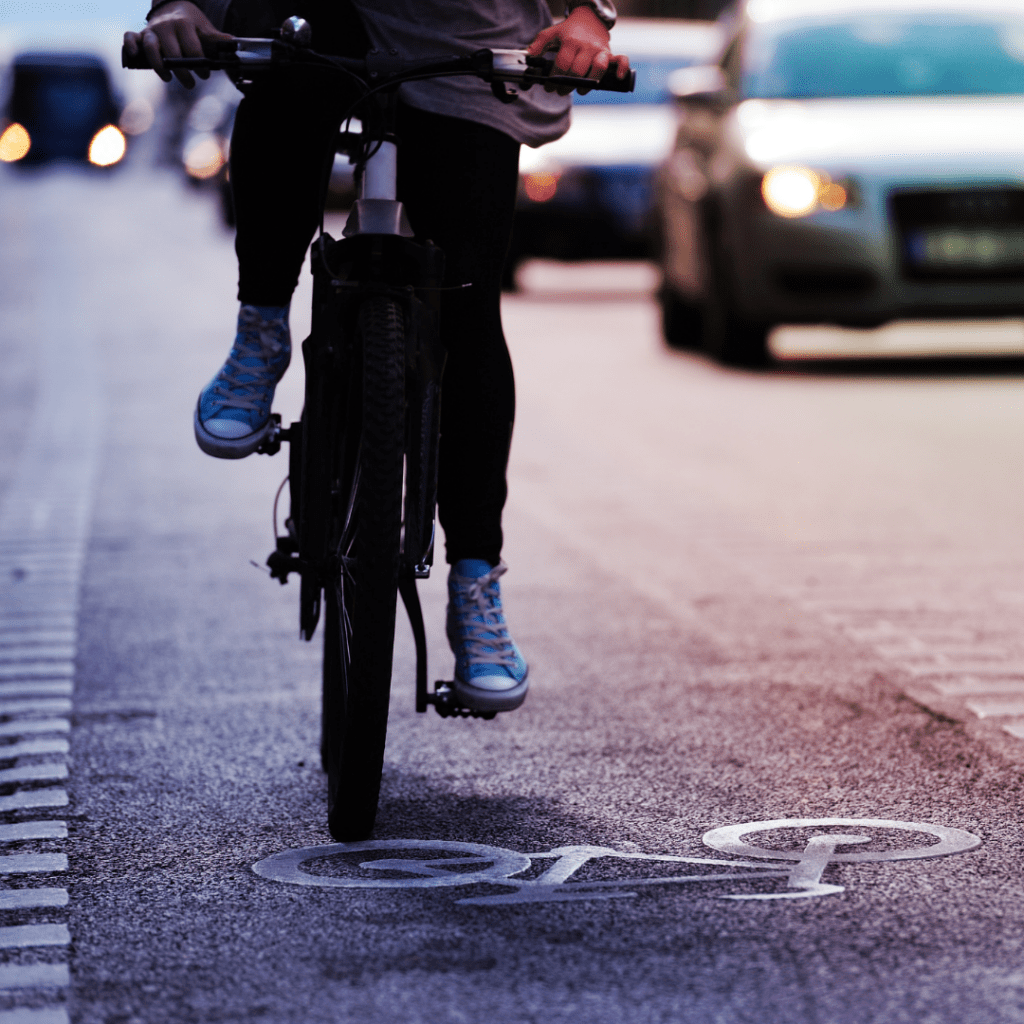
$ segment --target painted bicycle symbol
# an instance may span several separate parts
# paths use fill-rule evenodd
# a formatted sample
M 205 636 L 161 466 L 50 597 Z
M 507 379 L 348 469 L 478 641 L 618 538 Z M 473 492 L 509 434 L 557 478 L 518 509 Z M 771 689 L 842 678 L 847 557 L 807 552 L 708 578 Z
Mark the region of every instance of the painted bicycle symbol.
M 487 885 L 511 891 L 470 896 L 455 901 L 459 904 L 479 906 L 632 898 L 642 887 L 741 882 L 757 891 L 732 892 L 717 897 L 732 900 L 769 900 L 809 898 L 842 893 L 845 887 L 820 880 L 829 864 L 883 862 L 941 857 L 977 849 L 982 839 L 967 831 L 943 826 L 883 819 L 785 819 L 737 824 L 711 830 L 702 837 L 705 847 L 743 860 L 649 854 L 587 845 L 559 847 L 545 852 L 523 853 L 488 845 L 440 840 L 380 840 L 326 845 L 284 851 L 257 862 L 252 869 L 263 878 L 305 886 L 351 889 L 428 889 Z M 908 833 L 933 837 L 937 842 L 907 846 Z M 770 845 L 759 846 L 745 840 L 767 834 Z M 871 849 L 845 849 L 868 845 Z

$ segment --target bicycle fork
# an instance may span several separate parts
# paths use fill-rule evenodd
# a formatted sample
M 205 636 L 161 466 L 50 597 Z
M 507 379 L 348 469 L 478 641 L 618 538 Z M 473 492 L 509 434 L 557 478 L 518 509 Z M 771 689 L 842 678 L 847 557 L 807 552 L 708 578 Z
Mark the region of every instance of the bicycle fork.
M 360 192 L 338 241 L 324 234 L 312 246 L 314 289 L 312 332 L 303 344 L 308 388 L 344 389 L 342 368 L 350 365 L 355 315 L 365 294 L 385 292 L 397 299 L 403 308 L 406 333 L 406 458 L 403 530 L 398 586 L 413 632 L 417 657 L 416 708 L 421 713 L 432 703 L 442 716 L 494 717 L 494 713 L 472 712 L 459 706 L 449 685 L 440 682 L 431 693 L 427 683 L 427 645 L 416 580 L 428 577 L 433 560 L 442 378 L 445 354 L 437 326 L 444 267 L 442 251 L 430 242 L 417 243 L 403 205 L 397 198 L 397 146 L 394 133 L 395 97 L 382 97 L 360 181 Z M 304 413 L 300 459 L 292 459 L 293 518 L 298 516 L 298 554 L 275 552 L 271 572 L 284 583 L 292 570 L 302 574 L 300 625 L 303 637 L 311 640 L 319 618 L 322 584 L 332 563 L 326 509 L 317 507 L 331 469 L 323 462 L 328 453 L 318 443 L 323 426 L 312 429 Z M 294 428 L 287 439 L 301 440 Z M 280 538 L 288 549 L 290 538 Z

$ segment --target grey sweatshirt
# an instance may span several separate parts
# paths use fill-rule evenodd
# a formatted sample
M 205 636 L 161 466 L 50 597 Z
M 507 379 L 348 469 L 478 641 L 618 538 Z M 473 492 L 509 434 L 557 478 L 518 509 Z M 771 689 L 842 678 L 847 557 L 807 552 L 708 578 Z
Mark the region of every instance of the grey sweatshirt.
M 481 48 L 525 48 L 552 20 L 545 0 L 351 0 L 364 23 L 373 46 L 386 51 L 393 48 L 406 58 L 415 59 L 453 54 L 469 54 Z M 569 129 L 571 100 L 536 86 L 520 95 L 512 104 L 501 103 L 493 96 L 489 85 L 471 75 L 402 84 L 401 97 L 411 106 L 430 112 L 461 118 L 494 127 L 523 144 L 536 147 L 560 137 Z M 193 0 L 222 29 L 231 0 Z

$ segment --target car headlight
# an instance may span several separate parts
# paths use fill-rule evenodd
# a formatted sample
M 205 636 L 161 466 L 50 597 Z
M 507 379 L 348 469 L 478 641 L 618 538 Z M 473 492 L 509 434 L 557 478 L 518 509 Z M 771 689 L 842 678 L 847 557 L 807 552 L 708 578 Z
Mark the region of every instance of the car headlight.
M 809 215 L 819 209 L 834 212 L 848 205 L 850 198 L 849 189 L 846 185 L 833 181 L 827 173 L 800 166 L 781 166 L 770 169 L 763 177 L 761 184 L 761 194 L 768 208 L 781 217 L 796 218 Z
M 114 125 L 107 125 L 96 132 L 91 141 L 88 152 L 89 162 L 97 166 L 106 167 L 117 163 L 124 157 L 126 149 L 126 142 L 124 134 Z
M 23 159 L 28 153 L 31 147 L 31 139 L 29 133 L 21 124 L 15 122 L 8 125 L 0 136 L 0 161 L 10 163 Z
M 204 134 L 196 137 L 187 144 L 183 156 L 183 161 L 186 172 L 195 179 L 204 180 L 215 177 L 227 162 L 222 141 L 214 134 Z
M 528 199 L 538 203 L 546 202 L 554 197 L 557 190 L 560 174 L 556 172 L 536 172 L 523 174 L 522 179 L 523 189 Z

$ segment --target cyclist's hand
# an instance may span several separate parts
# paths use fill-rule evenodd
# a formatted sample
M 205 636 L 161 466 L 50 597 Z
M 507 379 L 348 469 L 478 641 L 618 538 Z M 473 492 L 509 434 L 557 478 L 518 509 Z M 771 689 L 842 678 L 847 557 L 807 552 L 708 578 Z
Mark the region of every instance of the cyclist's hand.
M 160 78 L 169 82 L 173 76 L 162 60 L 166 57 L 203 57 L 202 40 L 229 39 L 233 37 L 216 29 L 203 12 L 188 0 L 176 0 L 159 8 L 142 32 L 126 32 L 124 38 L 124 49 L 131 57 L 143 52 Z M 196 82 L 188 70 L 180 70 L 174 73 L 185 87 L 192 88 Z M 209 71 L 195 71 L 199 78 L 209 78 Z
M 535 56 L 549 50 L 557 50 L 553 73 L 600 79 L 611 65 L 615 64 L 617 77 L 622 80 L 629 71 L 629 57 L 613 55 L 610 48 L 610 36 L 608 30 L 589 6 L 580 6 L 573 9 L 564 21 L 541 31 L 529 47 L 528 54 Z M 558 92 L 563 95 L 573 90 L 559 87 Z

